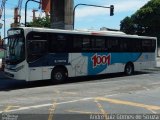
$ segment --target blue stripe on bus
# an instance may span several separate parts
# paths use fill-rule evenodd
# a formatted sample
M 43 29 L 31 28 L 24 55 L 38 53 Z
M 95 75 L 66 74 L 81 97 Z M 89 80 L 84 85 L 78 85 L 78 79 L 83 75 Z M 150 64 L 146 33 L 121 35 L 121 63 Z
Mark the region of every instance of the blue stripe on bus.
M 54 54 L 48 54 L 34 61 L 29 63 L 29 67 L 38 67 L 47 66 L 62 65 L 69 65 L 68 61 L 69 55 L 68 53 L 58 53 Z
M 103 71 L 110 65 L 117 63 L 124 63 L 124 64 L 130 61 L 131 62 L 135 62 L 140 57 L 142 53 L 82 53 L 82 57 L 85 56 L 89 57 L 88 58 L 88 61 L 86 61 L 86 65 L 88 63 L 87 71 L 88 75 L 95 75 L 102 72 Z M 47 66 L 64 65 L 70 65 L 69 61 L 69 53 L 58 53 L 54 54 L 48 54 L 35 61 L 31 63 L 29 63 L 29 67 L 38 67 Z
M 83 56 L 87 56 L 88 58 L 88 75 L 95 75 L 105 70 L 108 66 L 113 64 L 116 63 L 126 63 L 130 61 L 130 62 L 134 62 L 140 57 L 142 53 L 119 53 L 121 54 L 117 53 L 82 53 Z

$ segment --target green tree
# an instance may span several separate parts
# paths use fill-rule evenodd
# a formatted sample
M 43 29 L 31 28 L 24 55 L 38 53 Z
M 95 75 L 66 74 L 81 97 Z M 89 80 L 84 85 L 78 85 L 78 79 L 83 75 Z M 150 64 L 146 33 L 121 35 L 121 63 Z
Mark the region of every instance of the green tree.
M 134 28 L 132 19 L 130 17 L 126 17 L 122 22 L 121 20 L 121 31 L 122 31 L 129 34 L 133 34 L 134 32 Z
M 50 28 L 50 18 L 48 17 L 41 17 L 43 18 L 38 18 L 31 22 L 29 22 L 27 26 L 30 27 L 45 27 Z
M 152 0 L 150 1 L 145 5 L 134 13 L 131 17 L 127 17 L 122 20 L 120 25 L 120 29 L 125 32 L 131 34 L 136 34 L 140 35 L 153 36 L 158 37 L 158 42 L 160 46 L 160 0 Z M 132 27 L 130 26 L 134 27 L 132 29 L 128 29 L 128 27 Z

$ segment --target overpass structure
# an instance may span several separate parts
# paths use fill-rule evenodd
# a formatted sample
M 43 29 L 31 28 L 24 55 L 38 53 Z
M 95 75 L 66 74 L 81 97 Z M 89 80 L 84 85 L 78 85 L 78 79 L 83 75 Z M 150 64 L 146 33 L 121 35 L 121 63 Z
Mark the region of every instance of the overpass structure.
M 51 28 L 66 29 L 73 29 L 73 12 L 74 4 L 74 0 L 51 0 L 51 9 L 50 14 L 51 12 L 50 16 L 51 14 Z

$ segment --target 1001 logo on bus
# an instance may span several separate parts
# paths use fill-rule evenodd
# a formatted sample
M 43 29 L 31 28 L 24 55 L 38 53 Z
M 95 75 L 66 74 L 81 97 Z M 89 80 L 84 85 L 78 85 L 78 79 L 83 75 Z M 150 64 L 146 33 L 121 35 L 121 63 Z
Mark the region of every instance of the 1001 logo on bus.
M 101 55 L 97 55 L 97 54 L 98 53 L 94 54 L 93 58 L 92 56 L 93 68 L 94 68 L 98 66 L 99 65 L 107 65 L 105 64 L 110 65 L 111 61 L 111 55 L 110 54 L 106 55 L 102 55 L 101 57 Z

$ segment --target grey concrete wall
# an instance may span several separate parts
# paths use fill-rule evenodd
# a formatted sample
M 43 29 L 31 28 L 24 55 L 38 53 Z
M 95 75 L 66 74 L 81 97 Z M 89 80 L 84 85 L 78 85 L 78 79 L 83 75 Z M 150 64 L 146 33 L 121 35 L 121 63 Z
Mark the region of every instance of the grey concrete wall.
M 51 28 L 62 29 L 73 29 L 73 14 L 74 0 L 51 0 Z
M 73 29 L 73 12 L 74 0 L 65 0 L 65 23 L 64 21 L 65 25 L 65 29 L 71 29 L 69 30 Z
M 51 0 L 51 28 L 65 29 L 64 28 L 64 16 L 65 16 L 64 12 L 65 0 Z

